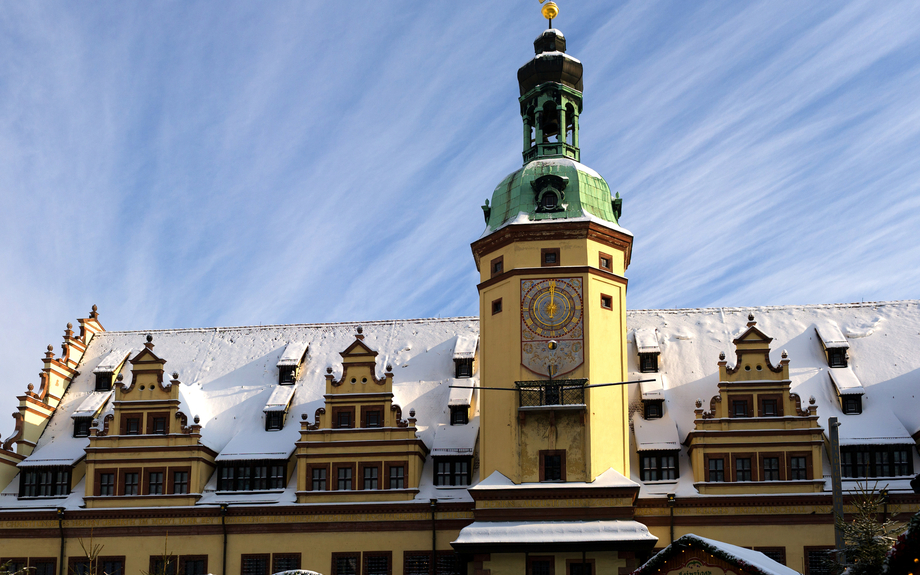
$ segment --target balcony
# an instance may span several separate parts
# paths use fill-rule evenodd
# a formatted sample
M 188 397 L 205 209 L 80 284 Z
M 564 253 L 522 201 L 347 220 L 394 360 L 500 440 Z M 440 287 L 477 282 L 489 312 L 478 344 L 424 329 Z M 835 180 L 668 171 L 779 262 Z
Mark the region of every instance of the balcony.
M 588 379 L 562 379 L 560 380 L 521 381 L 515 382 L 519 392 L 519 405 L 521 410 L 556 409 L 560 408 L 583 409 L 585 405 L 585 394 L 584 389 Z

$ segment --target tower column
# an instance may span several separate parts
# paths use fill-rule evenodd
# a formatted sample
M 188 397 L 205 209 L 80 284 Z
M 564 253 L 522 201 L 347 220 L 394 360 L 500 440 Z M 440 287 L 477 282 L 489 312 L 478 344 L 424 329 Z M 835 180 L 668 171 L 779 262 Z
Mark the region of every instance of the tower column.
M 531 127 L 528 116 L 523 116 L 523 151 L 526 153 L 531 147 Z
M 573 141 L 572 146 L 579 149 L 579 116 L 576 112 L 573 117 Z
M 535 144 L 539 145 L 539 144 L 543 142 L 542 117 L 543 113 L 542 109 L 538 109 L 535 113 Z
M 559 135 L 558 139 L 561 144 L 566 144 L 566 116 L 564 102 L 558 106 L 559 128 Z M 564 150 L 564 147 L 559 148 Z

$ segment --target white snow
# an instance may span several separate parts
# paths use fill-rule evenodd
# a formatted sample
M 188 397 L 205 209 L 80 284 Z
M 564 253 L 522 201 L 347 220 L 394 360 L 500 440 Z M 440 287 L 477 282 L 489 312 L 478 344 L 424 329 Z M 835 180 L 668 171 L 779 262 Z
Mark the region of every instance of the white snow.
M 629 381 L 638 381 L 642 399 L 645 400 L 660 400 L 665 398 L 664 393 L 664 385 L 662 373 L 646 373 L 634 372 L 629 374 Z
M 264 411 L 286 411 L 294 395 L 295 389 L 295 385 L 278 385 L 274 390 L 265 406 Z
M 281 356 L 276 365 L 279 367 L 286 366 L 298 366 L 307 352 L 308 344 L 302 341 L 300 342 L 292 342 L 288 344 Z
M 479 342 L 478 334 L 462 334 L 457 337 L 453 357 L 455 359 L 470 359 L 474 358 Z
M 95 391 L 90 393 L 79 405 L 72 415 L 72 418 L 89 417 L 94 417 L 113 394 L 114 390 L 108 391 Z
M 130 350 L 115 350 L 105 355 L 102 359 L 92 371 L 94 373 L 112 373 L 120 366 L 130 354 Z
M 829 368 L 828 371 L 830 378 L 837 390 L 839 394 L 843 395 L 852 394 L 857 394 L 861 395 L 866 392 L 856 375 L 849 366 L 842 368 Z
M 828 349 L 842 348 L 845 349 L 849 348 L 849 344 L 835 321 L 831 320 L 828 320 L 817 323 L 816 330 L 824 345 Z
M 89 444 L 89 438 L 76 438 L 72 437 L 60 437 L 58 441 L 48 443 L 35 450 L 29 457 L 18 464 L 20 468 L 26 467 L 43 466 L 71 465 L 82 459 L 85 455 L 85 449 Z
M 651 534 L 644 525 L 635 521 L 621 520 L 597 520 L 593 521 L 504 521 L 498 522 L 476 521 L 461 530 L 454 544 L 497 544 L 544 543 L 548 544 L 586 542 L 612 542 L 616 541 L 657 542 L 658 538 Z
M 710 539 L 705 538 L 692 534 L 687 534 L 680 539 L 695 539 L 703 542 L 710 546 L 718 549 L 722 552 L 748 564 L 755 565 L 769 575 L 800 575 L 798 572 L 775 561 L 760 552 Z
M 671 418 L 668 410 L 664 410 L 661 418 L 652 420 L 646 420 L 638 413 L 634 413 L 632 419 L 637 451 L 664 450 L 680 450 L 680 444 L 677 426 Z
M 544 51 L 534 56 L 534 59 L 551 58 L 556 58 L 561 57 L 572 61 L 576 63 L 581 63 L 579 60 L 571 56 L 566 53 L 559 51 Z
M 474 452 L 479 429 L 479 417 L 472 417 L 468 424 L 462 425 L 438 424 L 435 432 L 431 454 L 440 456 L 457 455 L 470 455 Z
M 528 490 L 539 489 L 565 489 L 574 488 L 578 489 L 593 488 L 636 488 L 639 484 L 627 478 L 612 468 L 610 468 L 598 476 L 593 482 L 531 483 L 516 484 L 500 472 L 496 471 L 470 489 L 471 491 L 480 490 L 517 490 L 524 489 Z
M 639 353 L 660 353 L 660 349 L 657 334 L 657 330 L 649 328 L 643 328 L 634 330 L 635 338 L 635 342 Z
M 452 379 L 450 382 L 451 387 L 449 391 L 448 402 L 448 406 L 470 406 L 472 398 L 477 382 L 467 378 L 461 379 Z

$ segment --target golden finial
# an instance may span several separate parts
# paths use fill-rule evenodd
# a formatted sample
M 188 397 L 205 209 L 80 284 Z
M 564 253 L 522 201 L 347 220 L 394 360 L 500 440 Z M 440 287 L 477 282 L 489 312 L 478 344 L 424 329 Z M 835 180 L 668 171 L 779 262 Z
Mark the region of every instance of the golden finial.
M 554 18 L 559 14 L 559 10 L 557 5 L 554 1 L 549 1 L 542 7 L 541 11 L 544 17 L 551 22 L 553 18 Z M 540 3 L 543 4 L 544 0 L 540 0 Z

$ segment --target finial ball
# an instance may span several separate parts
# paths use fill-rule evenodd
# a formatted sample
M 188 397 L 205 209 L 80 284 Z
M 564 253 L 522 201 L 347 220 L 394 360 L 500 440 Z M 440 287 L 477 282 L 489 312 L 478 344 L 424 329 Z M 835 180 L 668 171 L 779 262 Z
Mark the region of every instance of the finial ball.
M 543 15 L 546 19 L 551 20 L 558 16 L 559 12 L 558 5 L 554 2 L 550 1 L 542 7 L 541 11 Z
M 149 344 L 150 343 L 153 341 L 153 337 L 151 334 L 147 334 L 146 336 L 146 340 Z

